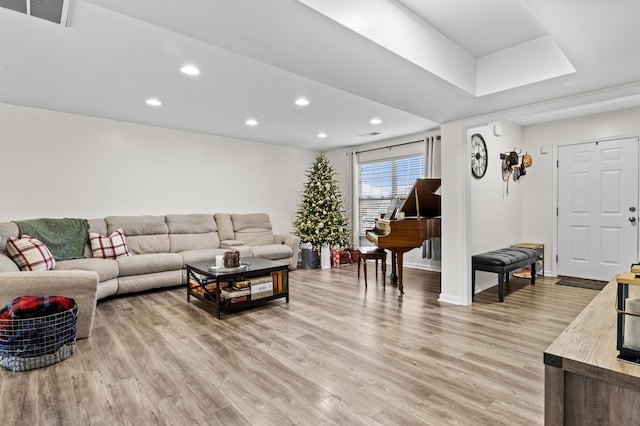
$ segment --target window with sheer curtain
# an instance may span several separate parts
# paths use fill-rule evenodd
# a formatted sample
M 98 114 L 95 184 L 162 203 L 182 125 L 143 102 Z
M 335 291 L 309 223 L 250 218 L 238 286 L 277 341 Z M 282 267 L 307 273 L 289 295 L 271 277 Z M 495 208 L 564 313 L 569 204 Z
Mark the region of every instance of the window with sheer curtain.
M 402 203 L 416 180 L 424 176 L 425 160 L 423 155 L 411 155 L 358 163 L 358 180 L 359 184 L 358 193 L 359 210 L 358 215 L 360 245 L 364 244 L 366 240 L 366 230 L 375 227 L 375 219 L 386 212 L 393 199 L 397 197 L 399 201 L 398 206 Z

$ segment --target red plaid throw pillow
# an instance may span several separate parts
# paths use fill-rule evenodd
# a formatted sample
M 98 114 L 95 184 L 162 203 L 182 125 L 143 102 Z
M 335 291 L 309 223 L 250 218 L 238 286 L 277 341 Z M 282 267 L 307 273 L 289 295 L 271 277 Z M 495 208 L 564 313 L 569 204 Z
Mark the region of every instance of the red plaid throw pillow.
M 52 270 L 55 266 L 55 260 L 48 248 L 40 241 L 27 235 L 23 235 L 20 239 L 9 237 L 6 246 L 7 253 L 12 260 L 18 265 L 21 270 L 26 271 Z
M 124 234 L 122 229 L 116 229 L 109 237 L 103 236 L 97 233 L 89 232 L 89 239 L 92 251 L 94 257 L 109 259 L 115 259 L 122 256 L 130 256 L 126 243 Z

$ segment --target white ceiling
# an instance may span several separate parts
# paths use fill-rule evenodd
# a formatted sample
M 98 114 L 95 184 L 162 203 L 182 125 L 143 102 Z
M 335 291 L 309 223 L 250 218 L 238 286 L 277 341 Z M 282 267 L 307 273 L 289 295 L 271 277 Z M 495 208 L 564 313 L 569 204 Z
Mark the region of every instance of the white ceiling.
M 68 27 L 0 8 L 0 102 L 21 105 L 318 150 L 329 150 L 430 130 L 447 121 L 482 116 L 477 122 L 509 119 L 527 124 L 632 107 L 640 105 L 640 27 L 635 20 L 640 16 L 640 2 L 631 0 L 272 0 L 74 0 Z M 178 70 L 184 64 L 194 64 L 202 70 L 199 76 L 187 77 Z M 147 97 L 159 98 L 164 105 L 154 108 L 144 104 Z M 293 101 L 301 95 L 309 99 L 309 106 L 297 107 Z M 256 118 L 259 126 L 249 127 L 244 124 L 248 118 Z M 383 121 L 376 126 L 368 122 L 375 116 Z M 316 137 L 321 131 L 329 135 L 324 140 Z

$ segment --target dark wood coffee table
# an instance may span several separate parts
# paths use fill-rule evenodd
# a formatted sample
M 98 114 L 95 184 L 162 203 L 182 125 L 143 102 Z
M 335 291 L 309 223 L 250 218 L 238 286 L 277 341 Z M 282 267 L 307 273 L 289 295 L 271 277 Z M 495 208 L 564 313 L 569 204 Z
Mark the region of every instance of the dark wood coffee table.
M 222 311 L 237 309 L 254 305 L 280 298 L 286 298 L 286 302 L 289 303 L 288 262 L 284 262 L 255 257 L 241 258 L 241 266 L 237 268 L 215 268 L 215 260 L 204 262 L 198 262 L 186 265 L 187 271 L 187 302 L 191 296 L 216 306 L 218 320 Z M 233 285 L 237 283 L 246 285 L 249 281 L 248 291 L 234 292 Z

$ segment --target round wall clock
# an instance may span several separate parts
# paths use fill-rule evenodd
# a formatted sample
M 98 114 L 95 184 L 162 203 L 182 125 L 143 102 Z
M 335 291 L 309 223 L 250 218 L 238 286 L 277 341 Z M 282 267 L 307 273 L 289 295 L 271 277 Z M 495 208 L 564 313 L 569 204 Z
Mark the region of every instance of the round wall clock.
M 485 175 L 487 168 L 488 157 L 486 144 L 483 138 L 480 134 L 473 134 L 471 138 L 471 167 L 472 175 L 476 178 L 481 178 Z

